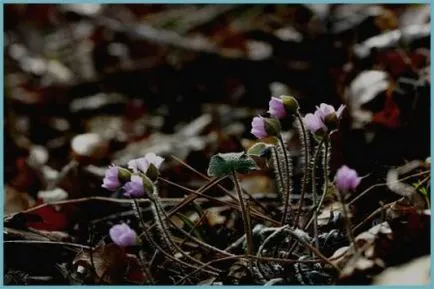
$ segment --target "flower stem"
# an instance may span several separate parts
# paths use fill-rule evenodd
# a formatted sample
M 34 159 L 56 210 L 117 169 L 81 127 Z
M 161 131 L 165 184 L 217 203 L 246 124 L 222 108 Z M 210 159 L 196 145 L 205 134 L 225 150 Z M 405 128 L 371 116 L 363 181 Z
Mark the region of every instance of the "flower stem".
M 316 171 L 316 164 L 318 160 L 320 154 L 321 148 L 325 140 L 325 137 L 323 137 L 320 142 L 315 152 L 314 159 L 311 170 L 312 192 L 313 196 L 314 210 L 313 216 L 314 232 L 315 245 L 316 249 L 319 249 L 318 230 L 317 209 L 316 211 L 315 205 L 317 204 L 316 183 L 315 185 Z
M 324 143 L 325 150 L 324 157 L 324 162 L 323 166 L 324 174 L 324 179 L 323 192 L 320 200 L 317 205 L 316 203 L 315 206 L 315 210 L 316 214 L 318 214 L 326 195 L 327 195 L 329 178 L 328 177 L 328 168 L 329 168 L 328 164 L 329 160 L 328 158 L 329 142 L 327 138 Z
M 159 245 L 152 237 L 148 230 L 146 223 L 143 218 L 138 201 L 135 199 L 133 199 L 134 203 L 134 207 L 137 213 L 137 215 L 138 219 L 143 231 L 143 235 L 145 236 L 146 241 L 148 241 L 156 250 L 157 251 L 161 252 L 164 256 L 179 266 L 182 265 L 197 270 L 197 266 L 192 265 L 174 257 L 171 253 L 168 252 Z M 210 274 L 217 275 L 216 273 L 202 268 L 201 270 Z M 183 271 L 182 266 L 180 269 Z
M 294 221 L 293 225 L 296 227 L 298 224 L 300 216 L 303 207 L 304 195 L 305 197 L 308 176 L 310 157 L 310 151 L 308 143 L 308 136 L 301 116 L 300 113 L 297 113 L 297 119 L 301 128 L 302 132 L 304 151 L 304 169 L 302 179 L 302 184 L 300 197 L 299 204 Z
M 350 219 L 348 213 L 346 206 L 343 199 L 343 195 L 339 190 L 337 193 L 338 199 L 342 206 L 343 215 L 344 215 L 346 229 L 347 235 L 348 240 L 351 247 L 354 253 L 356 253 L 357 252 L 355 240 L 352 230 L 352 224 Z
M 280 145 L 283 151 L 284 155 L 285 170 L 286 170 L 284 177 L 286 181 L 285 194 L 284 205 L 284 209 L 281 221 L 281 226 L 283 226 L 287 221 L 289 210 L 290 204 L 291 190 L 292 192 L 291 179 L 290 160 L 288 157 L 287 151 L 282 137 L 280 134 L 279 139 Z
M 183 256 L 193 262 L 200 265 L 204 265 L 204 263 L 197 259 L 184 252 L 180 246 L 179 246 L 171 239 L 169 227 L 166 221 L 168 217 L 162 206 L 159 198 L 157 186 L 155 184 L 151 195 L 149 196 L 152 203 L 154 216 L 155 216 L 155 220 L 158 225 L 157 226 L 169 250 L 173 253 L 179 252 Z M 209 265 L 209 269 L 218 271 L 219 270 Z
M 279 161 L 278 156 L 278 152 L 276 146 L 273 146 L 272 149 L 272 156 L 273 166 L 275 170 L 275 174 L 276 180 L 278 184 L 278 189 L 280 194 L 281 193 L 282 195 L 286 194 L 284 192 L 285 189 L 283 181 L 283 174 L 281 166 L 281 164 Z
M 247 245 L 247 255 L 250 256 L 253 254 L 253 240 L 251 226 L 250 216 L 248 210 L 244 201 L 244 198 L 240 185 L 237 175 L 235 171 L 232 172 L 232 173 L 236 191 L 237 191 L 238 196 L 242 213 L 243 222 L 244 226 L 244 230 L 246 235 Z M 253 271 L 253 262 L 251 258 L 249 258 L 249 266 L 251 271 Z

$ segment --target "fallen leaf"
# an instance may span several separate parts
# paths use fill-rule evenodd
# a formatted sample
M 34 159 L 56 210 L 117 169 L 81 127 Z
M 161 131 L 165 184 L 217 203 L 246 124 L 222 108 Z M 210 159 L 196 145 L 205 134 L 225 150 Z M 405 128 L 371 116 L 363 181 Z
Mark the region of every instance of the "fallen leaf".
M 78 270 L 91 273 L 93 267 L 96 275 L 96 282 L 101 281 L 110 284 L 114 284 L 125 283 L 124 279 L 137 284 L 143 284 L 146 279 L 146 275 L 144 274 L 139 261 L 134 255 L 128 255 L 124 249 L 112 243 L 107 245 L 101 245 L 95 248 L 92 254 L 92 257 L 89 250 L 81 251 L 75 258 L 72 265 Z M 94 266 L 92 266 L 92 260 L 93 258 L 93 264 Z
M 7 215 L 25 210 L 29 208 L 34 205 L 35 201 L 34 199 L 30 197 L 27 193 L 19 191 L 16 189 L 10 186 L 6 185 L 5 190 L 5 195 L 4 214 Z

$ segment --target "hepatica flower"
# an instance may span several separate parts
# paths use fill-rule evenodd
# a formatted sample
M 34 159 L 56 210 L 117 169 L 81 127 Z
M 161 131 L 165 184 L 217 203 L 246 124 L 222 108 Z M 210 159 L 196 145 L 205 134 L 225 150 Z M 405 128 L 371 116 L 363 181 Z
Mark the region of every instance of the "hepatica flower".
M 333 106 L 323 103 L 321 103 L 319 107 L 317 105 L 317 111 L 319 112 L 319 116 L 323 119 L 333 114 L 336 114 L 337 118 L 339 119 L 341 116 L 344 109 L 345 109 L 345 105 L 341 105 L 336 112 L 335 109 Z
M 356 188 L 360 183 L 361 179 L 358 175 L 356 171 L 344 165 L 340 168 L 338 170 L 336 174 L 335 179 L 336 187 L 342 192 L 346 192 L 351 191 L 356 189 Z
M 336 112 L 335 108 L 333 106 L 323 103 L 321 103 L 319 107 L 317 105 L 317 111 L 316 109 L 315 113 L 327 127 L 332 130 L 332 129 L 336 129 L 338 122 L 340 119 L 345 108 L 345 105 L 341 105 Z
M 265 125 L 264 121 L 262 117 L 254 117 L 252 121 L 252 126 L 251 133 L 256 137 L 259 139 L 267 137 L 267 133 L 265 129 Z
M 294 97 L 290 96 L 283 95 L 279 97 L 272 97 L 270 101 L 269 102 L 269 108 L 268 112 L 269 112 L 271 116 L 280 119 L 285 117 L 285 116 L 293 114 L 297 112 L 299 108 L 298 102 L 297 101 Z
M 287 115 L 283 101 L 281 98 L 274 97 L 273 96 L 269 102 L 269 108 L 268 113 L 269 111 L 270 115 L 276 118 L 283 118 Z
M 121 185 L 121 183 L 119 179 L 119 167 L 115 166 L 111 166 L 106 170 L 104 180 L 103 178 L 103 183 L 102 187 L 103 187 L 111 191 L 115 191 L 118 190 Z
M 251 133 L 256 137 L 259 139 L 265 138 L 269 136 L 277 136 L 280 132 L 280 124 L 279 120 L 272 118 L 266 118 L 259 116 L 253 118 L 252 122 L 252 126 Z
M 335 108 L 333 106 L 323 103 L 321 103 L 314 113 L 310 113 L 306 114 L 302 121 L 308 130 L 315 134 L 321 131 L 325 132 L 326 131 L 332 131 L 336 129 L 338 125 L 340 119 L 345 108 L 345 104 L 340 106 L 336 112 Z
M 114 225 L 114 226 L 110 228 L 109 233 L 110 237 L 116 245 L 120 246 L 121 247 L 126 247 L 134 245 L 136 243 L 136 239 L 137 235 L 135 231 L 128 226 L 128 225 L 124 223 L 122 224 Z
M 318 113 L 313 114 L 311 113 L 307 113 L 303 118 L 303 122 L 307 129 L 313 134 L 314 134 L 321 130 L 325 130 L 326 128 L 325 124 L 323 122 L 319 116 Z
M 124 195 L 128 197 L 140 197 L 144 195 L 145 194 L 145 190 L 143 180 L 141 176 L 135 175 L 131 175 L 131 180 L 124 185 Z
M 158 170 L 160 166 L 164 160 L 165 159 L 159 156 L 158 156 L 154 153 L 147 153 L 144 157 L 136 159 L 134 159 L 128 162 L 128 168 L 132 170 L 132 171 L 136 173 L 139 172 L 146 174 L 151 165 L 153 165 Z

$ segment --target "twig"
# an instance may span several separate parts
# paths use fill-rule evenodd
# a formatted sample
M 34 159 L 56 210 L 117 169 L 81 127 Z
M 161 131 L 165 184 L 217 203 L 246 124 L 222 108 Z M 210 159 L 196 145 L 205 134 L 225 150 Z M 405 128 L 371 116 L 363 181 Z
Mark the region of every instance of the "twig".
M 223 201 L 220 199 L 206 195 L 203 194 L 199 192 L 199 190 L 196 191 L 180 185 L 172 182 L 166 179 L 159 177 L 159 180 L 175 186 L 177 186 L 191 193 L 213 201 L 220 204 L 230 207 L 239 211 L 240 211 L 240 209 L 238 205 L 233 203 Z M 262 221 L 264 220 L 269 222 L 273 224 L 274 225 L 278 225 L 276 224 L 280 223 L 256 211 L 252 210 L 252 217 L 256 217 L 258 219 Z M 173 210 L 168 212 L 168 215 L 171 216 L 176 213 L 180 209 L 174 208 Z M 176 209 L 176 211 L 172 212 L 172 211 Z
M 212 260 L 205 264 L 211 264 L 215 263 L 220 262 L 237 259 L 242 259 L 249 258 L 262 261 L 274 262 L 293 263 L 316 263 L 320 261 L 318 260 L 303 260 L 283 259 L 279 258 L 263 257 L 258 257 L 254 255 L 237 255 L 233 256 L 225 257 L 218 259 Z M 199 272 L 200 268 L 196 269 L 198 270 L 192 272 L 188 275 L 179 280 L 175 285 L 178 285 L 186 279 L 196 273 Z
M 210 180 L 212 179 L 208 177 L 195 169 L 177 157 L 173 155 L 171 155 L 171 157 L 192 171 L 206 180 Z M 264 207 L 262 203 L 254 198 L 254 197 L 247 192 L 243 190 L 244 193 L 247 194 L 250 199 L 251 200 L 259 207 L 265 212 L 267 212 L 268 211 L 266 207 Z M 237 197 L 228 190 L 221 185 L 219 184 L 218 183 L 217 187 L 227 194 L 230 197 L 235 201 L 237 201 Z
M 203 242 L 190 234 L 181 228 L 177 227 L 171 219 L 169 218 L 168 220 L 170 224 L 174 227 L 186 237 L 195 243 L 217 253 L 221 254 L 225 256 L 234 256 L 233 254 L 226 252 L 215 247 L 204 242 Z
M 158 243 L 154 241 L 152 237 L 149 235 L 146 224 L 141 214 L 140 210 L 137 210 L 137 211 L 139 215 L 139 220 L 143 228 L 143 231 L 148 242 L 149 242 L 165 256 L 169 259 L 173 261 L 194 269 L 197 269 L 197 267 L 178 259 L 174 257 L 170 254 L 165 251 Z M 205 272 L 215 275 L 219 275 L 215 273 L 204 269 L 205 267 L 201 269 Z M 137 203 L 135 203 L 138 207 Z
M 51 241 L 33 240 L 5 240 L 4 243 L 21 243 L 40 244 L 44 244 L 61 245 L 75 247 L 88 250 L 91 249 L 92 249 L 92 247 L 85 245 L 68 242 Z
M 175 285 L 178 285 L 188 278 L 197 273 L 202 269 L 201 267 L 207 266 L 205 265 L 210 265 L 215 263 L 230 260 L 237 259 L 247 257 L 244 255 L 242 256 L 231 256 L 225 257 L 218 259 L 213 260 L 208 262 L 204 265 L 198 268 L 182 278 L 177 282 L 176 281 Z
M 295 234 L 293 230 L 288 229 L 288 232 L 292 235 L 304 246 L 310 250 L 321 259 L 325 262 L 330 265 L 334 268 L 339 272 L 340 272 L 340 269 L 334 264 L 326 257 L 316 248 L 303 240 L 296 234 Z
M 166 240 L 170 243 L 169 246 L 173 246 L 181 255 L 185 257 L 191 261 L 196 263 L 200 265 L 204 265 L 205 264 L 201 261 L 191 256 L 185 252 L 174 242 L 173 242 L 169 233 L 169 230 L 166 223 L 164 219 L 169 219 L 168 215 L 166 213 L 163 208 L 161 208 L 158 198 L 159 198 L 158 193 L 156 186 L 154 186 L 154 191 L 153 191 L 151 200 L 155 209 L 156 218 L 156 222 L 160 224 L 161 230 L 162 232 L 165 236 L 165 240 Z M 206 266 L 210 269 L 219 272 L 219 270 L 218 269 L 211 266 Z
M 197 222 L 196 221 L 193 227 L 192 227 L 188 233 L 189 236 L 200 226 L 207 216 L 207 211 L 205 211 Z M 182 249 L 182 247 L 189 238 L 187 237 L 186 236 L 182 242 L 181 242 L 180 246 Z
M 355 198 L 348 202 L 348 206 L 350 206 L 353 204 L 368 193 L 368 192 L 377 187 L 387 186 L 389 184 L 387 183 L 379 183 L 381 184 L 376 184 L 371 186 L 364 191 L 357 195 Z M 415 177 L 420 176 L 425 174 L 430 173 L 430 170 L 426 170 L 428 171 L 424 171 L 407 176 L 400 179 L 392 183 L 396 183 Z
M 389 203 L 384 205 L 377 209 L 369 215 L 357 225 L 354 227 L 352 231 L 355 232 L 362 226 L 376 215 L 380 213 L 384 210 L 390 207 L 397 202 L 394 202 L 396 201 Z
M 130 204 L 134 202 L 129 199 L 123 199 L 107 197 L 102 197 L 94 196 L 92 197 L 87 197 L 75 199 L 71 199 L 59 201 L 44 203 L 39 205 L 17 213 L 13 213 L 4 217 L 5 221 L 10 218 L 17 214 L 21 213 L 26 214 L 48 206 L 64 205 L 69 204 L 73 204 L 91 201 L 103 201 L 117 203 L 126 204 Z M 179 198 L 165 198 L 160 200 L 165 203 L 171 203 L 176 204 L 180 202 L 185 199 Z M 140 203 L 146 203 L 150 204 L 150 200 L 146 199 L 136 200 Z

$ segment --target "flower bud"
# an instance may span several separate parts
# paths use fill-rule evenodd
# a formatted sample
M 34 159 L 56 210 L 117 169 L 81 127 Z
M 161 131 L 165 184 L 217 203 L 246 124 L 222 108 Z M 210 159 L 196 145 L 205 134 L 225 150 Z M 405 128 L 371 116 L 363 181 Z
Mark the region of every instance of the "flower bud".
M 330 131 L 336 130 L 338 127 L 338 118 L 336 114 L 337 113 L 331 113 L 324 118 L 324 122 L 327 127 Z
M 265 131 L 266 131 L 269 136 L 277 136 L 280 134 L 281 130 L 281 128 L 280 121 L 276 119 L 272 118 L 263 118 Z
M 283 95 L 279 97 L 283 102 L 286 112 L 286 113 L 291 115 L 294 114 L 298 112 L 299 106 L 298 102 L 294 97 L 290 96 Z
M 124 183 L 129 181 L 131 177 L 131 172 L 128 170 L 124 168 L 118 167 L 118 177 L 120 182 Z

